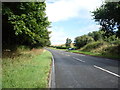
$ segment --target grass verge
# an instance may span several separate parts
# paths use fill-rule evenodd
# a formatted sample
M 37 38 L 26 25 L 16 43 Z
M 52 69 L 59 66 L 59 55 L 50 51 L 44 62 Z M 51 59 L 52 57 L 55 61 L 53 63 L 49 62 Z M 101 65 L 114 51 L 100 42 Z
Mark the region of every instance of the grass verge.
M 120 56 L 119 55 L 115 55 L 114 53 L 114 55 L 110 53 L 103 53 L 91 52 L 79 50 L 73 50 L 61 49 L 51 48 L 49 49 L 62 50 L 69 52 L 77 53 L 82 54 L 94 56 L 97 56 L 105 58 L 115 59 L 119 60 L 120 58 Z
M 3 58 L 3 63 L 2 61 L 3 66 L 2 71 L 3 69 L 2 76 L 2 88 L 47 88 L 48 86 L 48 78 L 50 69 L 51 59 L 52 56 L 50 52 L 45 50 L 44 49 L 41 54 L 41 51 L 37 50 L 37 54 L 36 55 L 36 50 L 31 51 L 22 53 L 18 58 L 18 56 L 13 58 Z
M 110 53 L 106 54 L 107 53 L 103 54 L 105 53 L 98 53 L 88 52 L 77 50 L 69 50 L 69 52 L 77 53 L 89 55 L 102 57 L 104 58 L 117 59 L 117 60 L 120 59 L 120 56 L 116 55 L 111 55 Z

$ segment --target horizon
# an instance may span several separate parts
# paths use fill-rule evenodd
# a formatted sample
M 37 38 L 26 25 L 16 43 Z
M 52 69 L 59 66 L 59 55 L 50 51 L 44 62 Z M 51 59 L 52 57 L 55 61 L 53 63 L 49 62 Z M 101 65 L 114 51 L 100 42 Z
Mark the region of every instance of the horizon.
M 51 38 L 50 39 L 52 45 L 54 45 L 65 44 L 66 40 L 66 38 L 70 38 L 74 43 L 74 38 L 78 36 L 81 36 L 90 32 L 97 31 L 99 30 L 100 26 L 101 25 L 97 25 L 97 24 L 93 19 L 92 14 L 91 12 L 95 10 L 97 8 L 101 6 L 104 0 L 91 0 L 87 1 L 79 0 L 53 0 L 52 2 L 49 0 L 47 0 L 46 3 L 46 13 L 50 22 L 52 22 L 51 25 L 52 27 L 47 30 L 52 31 L 52 33 L 50 35 Z M 62 4 L 62 8 L 61 6 Z

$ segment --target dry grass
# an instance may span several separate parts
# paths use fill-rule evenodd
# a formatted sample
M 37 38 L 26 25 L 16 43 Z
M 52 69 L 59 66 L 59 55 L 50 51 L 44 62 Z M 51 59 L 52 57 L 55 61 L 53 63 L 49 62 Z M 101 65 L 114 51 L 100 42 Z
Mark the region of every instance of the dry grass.
M 99 52 L 101 52 L 106 48 L 109 46 L 107 45 L 101 45 L 101 46 L 95 49 L 93 49 L 90 51 L 94 53 L 95 52 L 101 53 Z
M 30 55 L 39 55 L 45 50 L 43 49 L 37 49 L 33 48 L 32 50 L 25 50 L 21 51 L 21 50 L 12 51 L 8 49 L 7 50 L 3 50 L 2 54 L 2 58 L 12 58 L 13 59 L 19 57 L 23 55 L 27 55 L 25 54 Z
M 4 55 L 2 63 L 3 68 L 2 73 L 3 73 L 2 76 L 3 77 L 2 80 L 2 87 L 5 88 L 47 88 L 48 84 L 48 77 L 50 68 L 51 60 L 51 53 L 43 49 L 35 49 L 35 48 L 31 50 L 16 51 L 12 52 L 14 51 L 10 51 L 8 50 L 3 52 L 3 57 Z

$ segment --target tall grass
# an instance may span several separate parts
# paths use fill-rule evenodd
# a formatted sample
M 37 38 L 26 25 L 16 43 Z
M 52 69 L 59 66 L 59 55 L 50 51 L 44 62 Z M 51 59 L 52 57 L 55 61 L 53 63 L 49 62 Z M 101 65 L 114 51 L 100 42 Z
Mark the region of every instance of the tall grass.
M 108 46 L 108 43 L 103 41 L 95 41 L 97 42 L 93 42 L 89 43 L 80 49 L 80 50 L 85 51 L 92 51 L 99 48 L 103 47 Z
M 120 46 L 118 45 L 108 43 L 104 41 L 95 41 L 97 42 L 93 42 L 89 43 L 83 47 L 79 50 L 74 50 L 70 52 L 72 52 L 85 54 L 89 55 L 100 56 L 108 58 L 116 59 L 120 59 L 120 51 L 119 53 L 120 49 Z
M 16 56 L 13 58 L 7 57 L 9 58 L 3 58 L 3 72 L 2 87 L 5 88 L 47 88 L 48 86 L 48 77 L 50 68 L 51 60 L 51 53 L 45 50 L 38 49 L 34 49 L 30 51 L 28 50 L 20 53 L 22 54 L 18 56 Z

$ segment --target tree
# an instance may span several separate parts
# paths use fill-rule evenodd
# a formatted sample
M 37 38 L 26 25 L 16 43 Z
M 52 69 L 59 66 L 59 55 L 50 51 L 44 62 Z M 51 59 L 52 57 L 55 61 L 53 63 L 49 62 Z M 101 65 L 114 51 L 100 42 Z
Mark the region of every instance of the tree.
M 82 36 L 76 37 L 74 43 L 75 41 L 75 46 L 78 48 L 80 48 L 89 43 L 95 40 L 90 36 L 84 35 Z
M 66 44 L 66 47 L 70 47 L 72 40 L 68 38 L 66 40 L 65 46 Z
M 49 39 L 46 44 L 46 46 L 50 46 L 51 45 L 51 41 Z
M 102 27 L 102 31 L 103 29 L 106 33 L 107 38 L 108 37 L 114 34 L 116 34 L 119 38 L 120 36 L 120 2 L 105 2 L 102 6 L 98 8 L 94 11 L 91 13 L 93 13 L 93 17 L 97 23 L 98 21 L 99 23 Z
M 105 38 L 105 32 L 101 30 L 97 31 L 95 31 L 88 33 L 88 36 L 91 36 L 95 41 L 102 40 Z
M 46 46 L 49 42 L 49 34 L 52 33 L 47 30 L 50 24 L 49 20 L 48 22 L 48 17 L 46 15 L 45 10 L 46 6 L 45 2 L 3 2 L 2 5 L 2 16 L 3 22 L 2 20 L 3 33 L 2 31 L 3 39 L 3 45 L 21 45 L 26 45 L 34 47 L 39 46 L 44 47 L 42 46 Z

